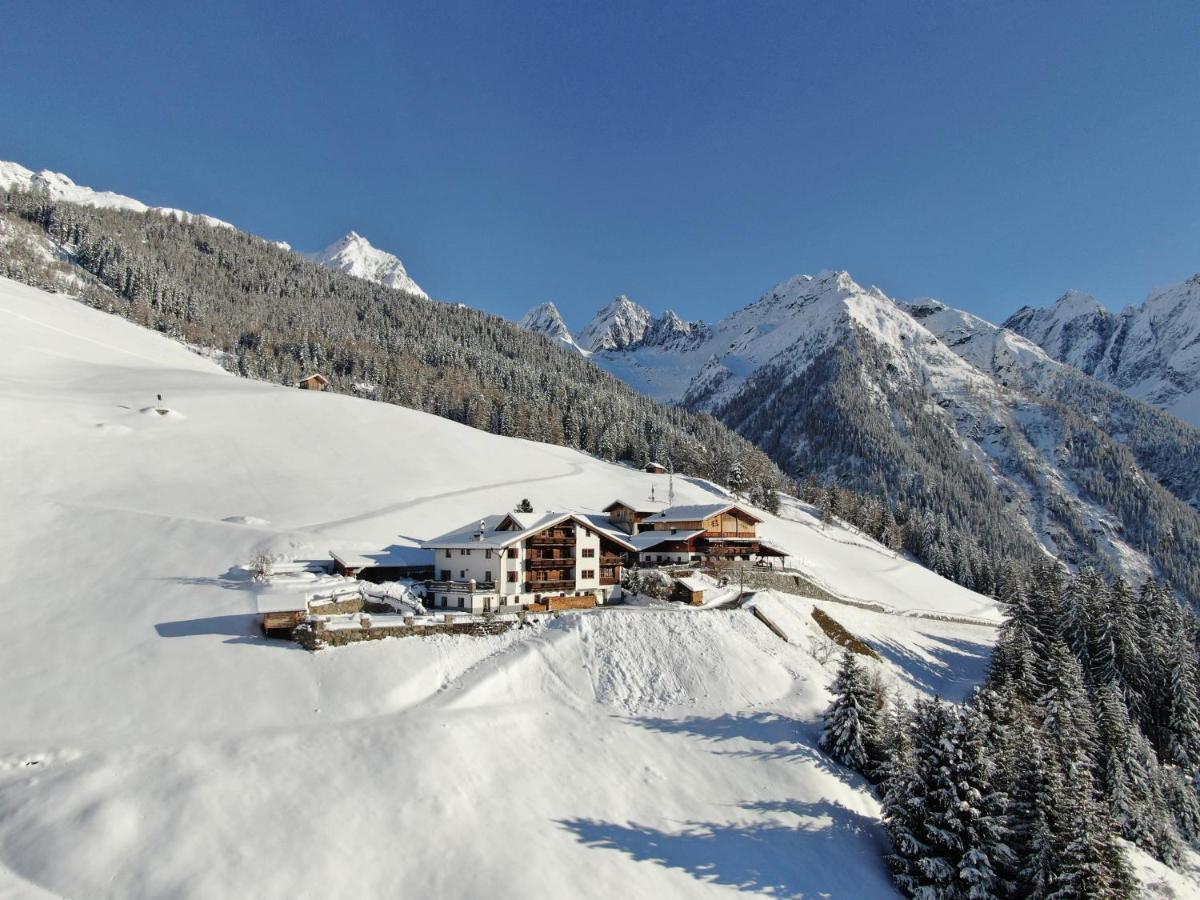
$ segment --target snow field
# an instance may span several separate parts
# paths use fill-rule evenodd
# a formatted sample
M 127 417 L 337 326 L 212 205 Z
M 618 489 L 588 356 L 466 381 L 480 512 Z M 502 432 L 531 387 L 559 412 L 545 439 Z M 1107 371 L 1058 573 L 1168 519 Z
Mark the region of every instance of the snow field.
M 745 611 L 605 609 L 487 638 L 448 636 L 371 642 L 312 654 L 258 634 L 255 596 L 241 567 L 260 551 L 319 559 L 331 546 L 409 544 L 530 497 L 537 508 L 597 512 L 615 497 L 638 500 L 664 480 L 561 448 L 496 437 L 407 409 L 235 379 L 179 344 L 63 298 L 0 280 L 0 422 L 5 423 L 5 465 L 0 467 L 0 543 L 14 564 L 0 571 L 0 601 L 8 634 L 0 735 L 0 895 L 102 897 L 607 896 L 710 896 L 746 892 L 864 897 L 892 895 L 878 852 L 877 804 L 859 782 L 813 749 L 828 676 L 801 643 L 783 643 Z M 995 615 L 992 604 L 839 527 L 822 530 L 800 512 L 790 521 L 768 516 L 763 532 L 845 596 L 964 615 Z M 677 503 L 703 503 L 714 496 L 704 485 L 676 478 Z M 950 635 L 962 626 L 919 621 L 908 634 Z M 158 396 L 179 418 L 141 414 Z M 862 626 L 832 607 L 830 613 L 854 632 Z

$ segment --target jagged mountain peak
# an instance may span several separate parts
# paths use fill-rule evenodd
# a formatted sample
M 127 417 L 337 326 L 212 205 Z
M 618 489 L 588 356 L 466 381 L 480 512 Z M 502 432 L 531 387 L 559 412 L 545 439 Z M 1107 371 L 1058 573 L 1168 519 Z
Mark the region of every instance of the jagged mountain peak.
M 400 259 L 394 255 L 373 246 L 369 240 L 352 229 L 320 252 L 302 254 L 308 258 L 326 267 L 391 288 L 426 297 L 426 293 L 409 275 Z
M 1115 315 L 1089 295 L 1070 291 L 1049 308 L 1022 307 L 1003 324 L 1037 344 L 1053 358 L 1083 371 L 1138 399 L 1165 410 L 1193 424 L 1200 424 L 1200 275 L 1189 280 L 1153 291 L 1140 306 L 1130 305 Z
M 553 302 L 548 301 L 531 308 L 518 323 L 519 327 L 532 332 L 542 334 L 549 338 L 563 343 L 585 355 L 590 355 L 589 351 L 585 350 L 577 344 L 571 332 L 557 307 Z
M 577 340 L 580 346 L 591 351 L 620 350 L 640 342 L 654 319 L 649 310 L 622 294 L 618 296 L 599 311 L 595 317 L 580 332 Z

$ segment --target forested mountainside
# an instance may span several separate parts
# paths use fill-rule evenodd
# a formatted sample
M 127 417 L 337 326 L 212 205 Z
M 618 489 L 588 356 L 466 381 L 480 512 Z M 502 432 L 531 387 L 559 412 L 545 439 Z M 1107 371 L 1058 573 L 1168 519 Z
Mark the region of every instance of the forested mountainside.
M 242 375 L 286 384 L 317 370 L 330 377 L 332 389 L 419 409 L 500 434 L 577 447 L 607 459 L 670 459 L 677 471 L 722 481 L 736 465 L 744 476 L 748 493 L 764 507 L 776 504 L 774 491 L 788 481 L 762 452 L 709 415 L 663 405 L 645 397 L 576 354 L 560 353 L 547 341 L 497 317 L 457 304 L 441 303 L 325 268 L 267 241 L 233 229 L 129 210 L 86 207 L 52 200 L 43 192 L 12 191 L 0 196 L 0 274 L 38 286 L 75 292 L 86 302 L 195 345 L 224 353 L 226 366 Z
M 592 359 L 653 396 L 710 412 L 764 449 L 786 472 L 799 480 L 810 475 L 880 497 L 907 519 L 927 518 L 926 533 L 943 521 L 967 543 L 951 556 L 1032 559 L 1048 551 L 1070 564 L 1133 577 L 1162 576 L 1191 601 L 1200 598 L 1200 515 L 1188 503 L 1197 499 L 1200 431 L 1054 362 L 1026 341 L 1011 360 L 977 327 L 965 344 L 954 330 L 961 322 L 942 322 L 930 306 L 900 304 L 877 289 L 860 288 L 845 272 L 793 278 L 710 328 L 703 342 L 674 344 L 634 344 L 618 351 L 598 351 Z M 942 552 L 921 557 L 937 569 L 952 572 L 961 565 Z
M 1092 296 L 1069 290 L 1051 308 L 1022 307 L 1003 324 L 1040 346 L 1051 356 L 1132 396 L 1165 410 L 1195 425 L 1200 425 L 1200 273 L 1185 282 L 1153 291 L 1141 306 L 1130 306 L 1114 315 Z

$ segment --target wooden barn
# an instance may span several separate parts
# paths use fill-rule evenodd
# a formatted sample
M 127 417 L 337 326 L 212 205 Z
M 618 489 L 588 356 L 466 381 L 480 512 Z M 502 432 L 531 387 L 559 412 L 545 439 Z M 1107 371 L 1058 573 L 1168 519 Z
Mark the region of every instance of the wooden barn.
M 314 373 L 309 375 L 297 382 L 297 387 L 305 390 L 322 391 L 330 384 L 329 379 L 319 373 Z

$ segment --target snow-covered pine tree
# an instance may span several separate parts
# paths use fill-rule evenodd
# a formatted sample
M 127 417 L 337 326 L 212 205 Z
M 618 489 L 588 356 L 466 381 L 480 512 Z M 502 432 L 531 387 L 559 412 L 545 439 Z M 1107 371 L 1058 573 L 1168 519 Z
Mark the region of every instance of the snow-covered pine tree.
M 819 742 L 822 749 L 839 762 L 861 773 L 867 773 L 870 767 L 881 760 L 871 758 L 870 748 L 877 744 L 877 734 L 879 727 L 878 699 L 872 687 L 868 674 L 853 652 L 847 649 L 842 654 L 837 675 L 830 687 L 834 699 L 824 715 L 824 726 Z

